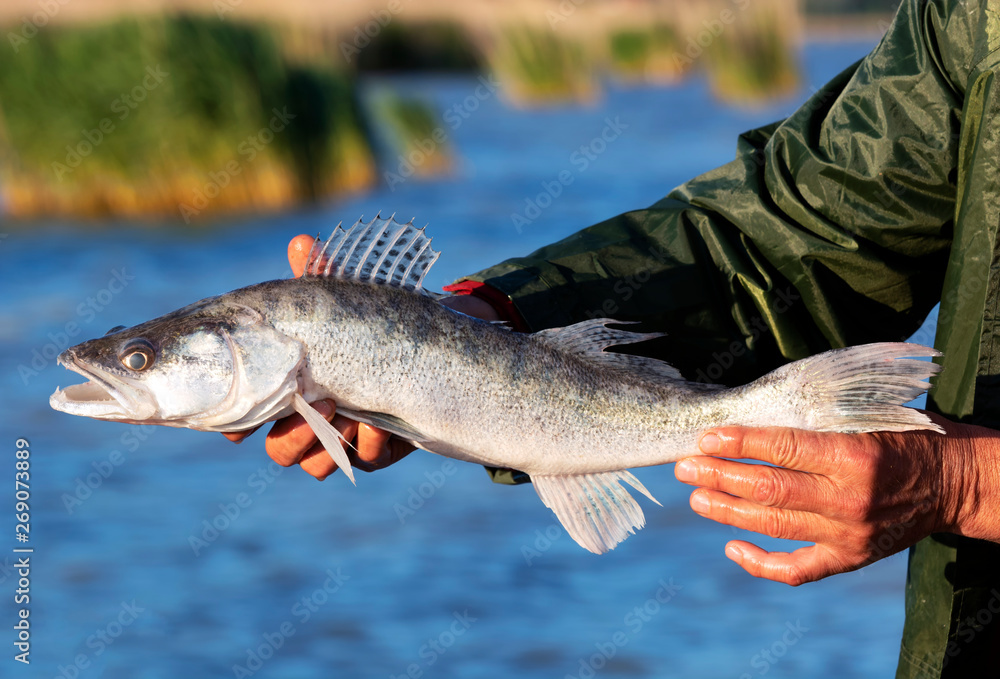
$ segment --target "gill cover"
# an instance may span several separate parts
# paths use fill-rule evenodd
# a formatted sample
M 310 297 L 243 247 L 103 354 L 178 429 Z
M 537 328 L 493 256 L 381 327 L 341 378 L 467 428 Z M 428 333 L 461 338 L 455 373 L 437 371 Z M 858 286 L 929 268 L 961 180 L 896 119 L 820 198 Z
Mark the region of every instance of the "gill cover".
M 266 322 L 258 312 L 243 306 L 238 315 L 230 321 L 219 325 L 217 331 L 219 339 L 224 343 L 231 358 L 230 383 L 225 396 L 211 408 L 189 415 L 188 423 L 204 430 L 236 431 L 252 427 L 272 419 L 275 414 L 288 409 L 298 388 L 298 375 L 305 361 L 306 350 L 303 344 L 279 332 Z

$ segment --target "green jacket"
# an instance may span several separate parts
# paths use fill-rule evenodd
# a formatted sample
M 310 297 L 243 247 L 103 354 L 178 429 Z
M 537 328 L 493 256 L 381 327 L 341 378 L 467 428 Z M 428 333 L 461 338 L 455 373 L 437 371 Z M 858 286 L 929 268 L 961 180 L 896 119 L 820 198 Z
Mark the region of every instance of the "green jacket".
M 1000 128 L 1000 0 L 977 2 L 906 0 L 876 50 L 823 87 L 787 120 L 741 135 L 734 161 L 678 187 L 655 205 L 602 222 L 523 258 L 512 259 L 470 277 L 505 292 L 533 331 L 599 317 L 641 321 L 667 336 L 631 350 L 667 359 L 691 379 L 740 385 L 787 362 L 835 347 L 908 338 L 940 300 L 936 346 L 944 352 L 943 367 L 928 406 L 954 419 L 1000 428 Z M 948 535 L 932 535 L 910 550 L 905 623 L 897 678 L 995 676 L 1000 666 L 1000 545 Z

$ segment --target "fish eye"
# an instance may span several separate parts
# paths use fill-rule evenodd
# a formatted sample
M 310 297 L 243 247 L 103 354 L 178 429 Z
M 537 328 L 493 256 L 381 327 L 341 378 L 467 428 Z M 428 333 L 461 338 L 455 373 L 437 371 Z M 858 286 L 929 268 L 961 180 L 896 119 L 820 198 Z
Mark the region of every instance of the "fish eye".
M 148 369 L 153 363 L 155 359 L 155 352 L 151 344 L 145 339 L 139 338 L 131 341 L 125 346 L 119 355 L 119 359 L 126 368 L 138 372 Z
M 120 331 L 121 330 L 125 329 L 126 326 L 123 325 L 119 325 L 112 328 L 105 333 L 105 335 L 109 335 Z

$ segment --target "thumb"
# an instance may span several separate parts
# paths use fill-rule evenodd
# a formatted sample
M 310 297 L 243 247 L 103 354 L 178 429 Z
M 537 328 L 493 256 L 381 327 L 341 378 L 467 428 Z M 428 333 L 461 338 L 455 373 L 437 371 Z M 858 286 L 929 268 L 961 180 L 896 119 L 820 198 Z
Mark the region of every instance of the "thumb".
M 305 270 L 308 260 L 309 254 L 312 248 L 315 238 L 305 234 L 300 234 L 291 240 L 288 247 L 288 259 L 293 273 L 295 277 L 301 277 Z

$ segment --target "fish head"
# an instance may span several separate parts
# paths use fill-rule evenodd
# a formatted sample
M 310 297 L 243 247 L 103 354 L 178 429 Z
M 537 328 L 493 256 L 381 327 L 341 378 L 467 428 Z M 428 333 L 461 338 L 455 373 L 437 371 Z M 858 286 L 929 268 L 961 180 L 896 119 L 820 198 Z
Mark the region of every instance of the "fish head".
M 265 422 L 287 407 L 298 386 L 298 375 L 305 365 L 305 345 L 273 329 L 255 309 L 211 299 L 130 328 L 114 328 L 109 333 L 67 349 L 58 358 L 58 363 L 87 378 L 87 382 L 56 390 L 50 398 L 50 406 L 62 412 L 104 420 L 186 427 L 209 431 L 237 431 Z

